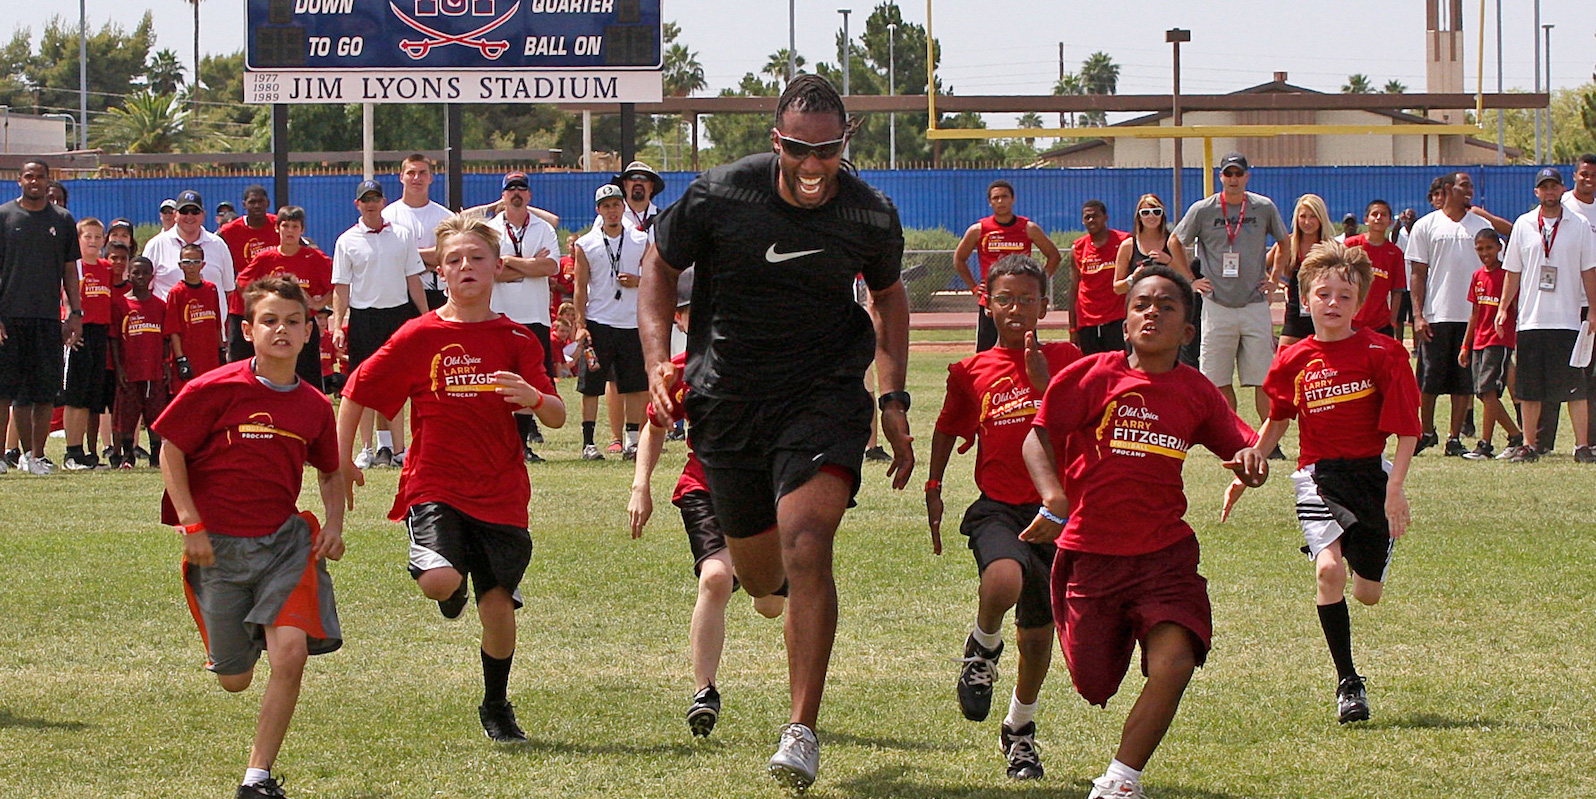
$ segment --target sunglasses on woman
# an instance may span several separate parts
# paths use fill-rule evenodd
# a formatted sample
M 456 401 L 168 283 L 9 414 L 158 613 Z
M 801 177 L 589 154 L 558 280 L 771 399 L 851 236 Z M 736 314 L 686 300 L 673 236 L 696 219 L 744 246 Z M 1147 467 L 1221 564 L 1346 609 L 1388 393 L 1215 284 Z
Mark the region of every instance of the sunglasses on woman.
M 1138 210 L 1138 215 L 1142 217 L 1161 217 L 1164 213 L 1162 207 L 1146 207 Z

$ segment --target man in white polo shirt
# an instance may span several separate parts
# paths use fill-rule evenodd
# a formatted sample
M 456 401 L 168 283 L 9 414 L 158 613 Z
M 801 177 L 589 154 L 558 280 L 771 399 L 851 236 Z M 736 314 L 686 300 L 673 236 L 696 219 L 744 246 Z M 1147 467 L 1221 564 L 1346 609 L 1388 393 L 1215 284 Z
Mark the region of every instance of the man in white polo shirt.
M 559 244 L 554 228 L 530 211 L 531 192 L 528 178 L 524 172 L 511 172 L 504 176 L 501 189 L 502 212 L 487 222 L 500 233 L 500 246 L 504 267 L 495 284 L 491 301 L 491 309 L 526 327 L 544 348 L 545 369 L 553 375 L 553 359 L 550 347 L 550 298 L 548 278 L 558 272 Z M 528 462 L 539 462 L 543 459 L 531 450 L 529 437 L 536 429 L 535 417 L 529 414 L 517 414 L 516 419 Z
M 382 212 L 383 220 L 407 230 L 414 241 L 427 273 L 421 278 L 428 309 L 435 309 L 442 306 L 446 300 L 443 281 L 438 277 L 435 232 L 439 222 L 453 214 L 448 208 L 430 200 L 429 192 L 433 181 L 433 166 L 431 160 L 421 153 L 413 153 L 402 162 L 400 177 L 402 195 L 399 202 L 387 205 Z
M 186 244 L 198 244 L 204 252 L 205 263 L 201 273 L 203 278 L 217 286 L 219 308 L 227 308 L 229 290 L 235 286 L 235 265 L 229 248 L 224 240 L 203 228 L 207 213 L 198 191 L 186 190 L 179 194 L 176 203 L 176 222 L 173 227 L 154 236 L 146 243 L 142 254 L 154 264 L 155 274 L 151 289 L 156 296 L 164 300 L 169 293 L 184 277 L 179 263 L 182 249 Z
M 429 311 L 420 276 L 426 271 L 414 240 L 406 229 L 384 221 L 383 212 L 385 200 L 381 184 L 374 180 L 360 182 L 355 201 L 361 220 L 338 237 L 333 254 L 333 281 L 334 291 L 332 328 L 335 347 L 342 348 L 347 344 L 348 368 L 350 372 L 377 351 L 406 321 Z M 363 451 L 357 459 L 357 466 L 391 466 L 402 460 L 404 445 L 403 415 L 392 418 L 376 417 L 377 438 L 375 452 L 367 453 L 372 449 L 366 419 L 362 420 Z

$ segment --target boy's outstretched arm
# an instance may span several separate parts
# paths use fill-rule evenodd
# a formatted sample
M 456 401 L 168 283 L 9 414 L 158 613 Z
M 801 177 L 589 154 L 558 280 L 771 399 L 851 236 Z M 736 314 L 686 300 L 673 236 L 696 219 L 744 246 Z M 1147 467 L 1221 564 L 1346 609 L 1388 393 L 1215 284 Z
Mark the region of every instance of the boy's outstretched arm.
M 1233 457 L 1221 465 L 1236 472 L 1237 476 L 1226 489 L 1221 512 L 1221 522 L 1227 520 L 1230 511 L 1248 487 L 1259 487 L 1266 481 L 1268 474 L 1267 454 L 1273 451 L 1290 426 L 1290 419 L 1270 419 L 1259 431 L 1258 441 L 1252 446 L 1237 451 Z
M 1049 437 L 1040 428 L 1032 427 L 1025 438 L 1022 449 L 1022 455 L 1028 471 L 1043 501 L 1042 510 L 1060 518 L 1067 518 L 1068 501 L 1057 468 L 1054 450 Z M 1021 540 L 1036 543 L 1050 543 L 1056 540 L 1063 530 L 1063 524 L 1045 517 L 1040 513 L 1020 535 Z
M 944 512 L 942 497 L 941 484 L 947 464 L 957 442 L 955 437 L 937 430 L 933 434 L 925 499 L 928 525 L 934 555 L 942 554 L 941 524 Z
M 1405 481 L 1417 442 L 1417 436 L 1398 436 L 1397 447 L 1387 485 L 1386 508 L 1391 539 L 1399 539 L 1406 533 L 1410 520 L 1410 509 L 1404 487 Z
M 338 561 L 345 552 L 345 545 L 341 535 L 344 518 L 344 502 L 349 495 L 342 470 L 319 471 L 319 490 L 323 504 L 324 514 L 320 532 L 315 542 L 314 556 Z
M 358 432 L 360 419 L 367 407 L 345 396 L 340 403 L 337 420 L 337 429 L 340 469 L 342 475 L 347 509 L 353 510 L 355 506 L 354 487 L 364 485 L 363 472 L 353 463 L 353 445 Z
M 191 493 L 185 454 L 168 439 L 161 444 L 161 469 L 167 495 L 176 512 L 179 523 L 183 525 L 199 524 L 203 522 Z M 208 532 L 202 531 L 183 535 L 184 556 L 187 561 L 197 566 L 212 566 L 215 561 L 214 551 L 208 537 Z
M 658 463 L 665 439 L 665 428 L 656 424 L 650 419 L 643 424 L 636 450 L 634 473 L 627 509 L 630 522 L 631 537 L 635 539 L 641 537 L 653 510 L 651 491 L 651 477 Z

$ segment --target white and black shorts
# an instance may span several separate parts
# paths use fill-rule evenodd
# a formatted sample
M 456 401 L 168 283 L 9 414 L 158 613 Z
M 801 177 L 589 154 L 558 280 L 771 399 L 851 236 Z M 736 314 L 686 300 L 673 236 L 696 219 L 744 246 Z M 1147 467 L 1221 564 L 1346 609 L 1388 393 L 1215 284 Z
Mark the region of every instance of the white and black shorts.
M 423 502 L 409 508 L 405 519 L 411 542 L 408 567 L 413 579 L 432 569 L 452 568 L 470 577 L 477 601 L 492 588 L 503 587 L 508 591 L 517 609 L 524 605 L 518 587 L 529 563 L 533 548 L 528 529 L 481 521 L 441 502 Z
M 1393 549 L 1385 507 L 1385 496 L 1391 463 L 1381 457 L 1357 459 L 1324 459 L 1295 471 L 1291 476 L 1296 489 L 1297 512 L 1305 540 L 1304 552 L 1313 558 L 1337 540 L 1341 540 L 1343 556 L 1356 575 L 1375 582 L 1384 582 Z

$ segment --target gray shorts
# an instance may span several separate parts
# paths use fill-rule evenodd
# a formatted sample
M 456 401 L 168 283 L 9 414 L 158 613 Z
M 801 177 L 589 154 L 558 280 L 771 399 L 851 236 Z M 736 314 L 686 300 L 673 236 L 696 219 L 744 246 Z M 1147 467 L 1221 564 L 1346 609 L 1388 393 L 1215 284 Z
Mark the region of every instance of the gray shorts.
M 208 658 L 206 668 L 222 676 L 249 672 L 266 647 L 265 628 L 272 625 L 293 627 L 305 630 L 309 655 L 322 654 L 340 649 L 342 640 L 331 579 L 323 560 L 311 558 L 313 532 L 305 515 L 295 513 L 273 534 L 259 537 L 240 537 L 217 534 L 209 535 L 216 559 L 213 566 L 199 567 L 184 562 L 183 573 L 189 605 L 206 645 Z
M 1234 378 L 1239 376 L 1241 386 L 1262 386 L 1274 356 L 1275 344 L 1270 306 L 1267 302 L 1252 303 L 1242 308 L 1231 308 L 1209 301 L 1203 305 L 1200 369 L 1217 387 L 1231 386 Z

